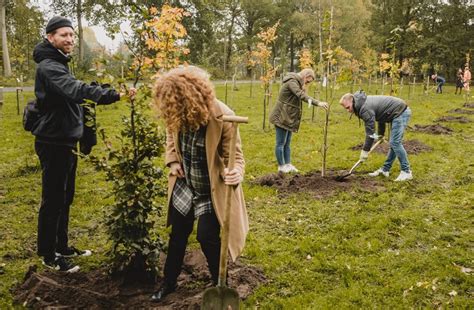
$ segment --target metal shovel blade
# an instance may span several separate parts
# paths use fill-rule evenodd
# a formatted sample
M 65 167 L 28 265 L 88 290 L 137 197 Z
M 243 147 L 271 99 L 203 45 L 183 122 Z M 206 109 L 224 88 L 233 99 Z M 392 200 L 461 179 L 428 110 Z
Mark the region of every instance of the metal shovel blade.
M 239 310 L 239 296 L 236 290 L 232 289 L 228 287 L 213 287 L 209 288 L 204 292 L 201 307 L 202 310 Z
M 362 163 L 359 159 L 354 165 L 350 170 L 350 171 L 344 174 L 335 177 L 336 181 L 340 182 L 344 181 L 344 179 L 351 175 L 355 169 L 356 168 Z

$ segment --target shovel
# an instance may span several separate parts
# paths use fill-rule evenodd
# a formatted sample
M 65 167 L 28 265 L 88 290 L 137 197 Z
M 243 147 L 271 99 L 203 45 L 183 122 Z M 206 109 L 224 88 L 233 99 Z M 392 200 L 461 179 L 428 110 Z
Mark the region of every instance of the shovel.
M 240 299 L 237 291 L 226 286 L 228 248 L 229 236 L 230 216 L 231 200 L 236 186 L 226 186 L 225 201 L 224 219 L 221 236 L 221 243 L 219 269 L 219 275 L 217 287 L 208 288 L 204 293 L 201 308 L 205 310 L 235 310 L 239 309 Z M 231 171 L 234 167 L 235 162 L 236 144 L 238 124 L 241 123 L 248 123 L 248 117 L 230 116 L 225 115 L 222 117 L 223 121 L 232 123 L 232 129 L 229 154 L 228 170 Z
M 351 175 L 356 168 L 360 165 L 361 165 L 363 161 L 359 159 L 352 167 L 347 173 L 340 175 L 336 177 L 336 181 L 342 182 L 344 179 Z M 381 143 L 385 140 L 384 139 L 380 139 L 372 146 L 368 153 L 369 154 Z

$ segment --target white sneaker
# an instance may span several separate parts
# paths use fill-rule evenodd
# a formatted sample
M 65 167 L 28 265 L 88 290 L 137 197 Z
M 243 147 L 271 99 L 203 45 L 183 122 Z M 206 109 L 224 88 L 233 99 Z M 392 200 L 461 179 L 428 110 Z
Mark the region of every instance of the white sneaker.
M 405 181 L 413 179 L 412 172 L 412 171 L 407 172 L 403 171 L 401 171 L 399 175 L 399 176 L 394 180 L 398 182 L 401 181 Z
M 284 165 L 280 165 L 279 164 L 278 169 L 279 174 L 280 172 L 283 173 L 289 173 L 290 171 L 289 172 L 289 168 L 286 164 Z
M 300 171 L 296 168 L 296 167 L 291 164 L 286 164 L 286 166 L 288 170 L 288 172 L 294 172 L 296 173 Z
M 389 177 L 389 172 L 387 171 L 385 171 L 381 168 L 377 169 L 377 170 L 373 172 L 368 174 L 369 176 L 374 177 L 375 177 L 381 174 L 386 177 Z

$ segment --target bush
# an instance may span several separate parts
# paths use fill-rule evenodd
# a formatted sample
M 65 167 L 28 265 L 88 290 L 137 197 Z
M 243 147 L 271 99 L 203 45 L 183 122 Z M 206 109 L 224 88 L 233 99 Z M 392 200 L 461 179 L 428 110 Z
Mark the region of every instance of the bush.
M 123 129 L 117 138 L 121 142 L 121 146 L 114 150 L 101 129 L 100 133 L 107 147 L 107 154 L 102 158 L 91 156 L 90 159 L 94 164 L 97 170 L 105 171 L 107 180 L 113 183 L 114 204 L 107 208 L 106 224 L 108 233 L 112 243 L 111 255 L 113 263 L 113 271 L 137 274 L 141 277 L 144 273 L 150 278 L 154 279 L 158 272 L 158 262 L 163 243 L 160 237 L 150 234 L 154 227 L 154 221 L 149 217 L 152 212 L 161 216 L 162 206 L 156 204 L 156 197 L 165 195 L 166 191 L 162 181 L 163 171 L 154 165 L 153 159 L 160 156 L 164 149 L 164 133 L 155 123 L 150 121 L 145 114 L 146 108 L 146 96 L 135 102 L 131 101 L 130 110 L 130 116 L 123 118 Z

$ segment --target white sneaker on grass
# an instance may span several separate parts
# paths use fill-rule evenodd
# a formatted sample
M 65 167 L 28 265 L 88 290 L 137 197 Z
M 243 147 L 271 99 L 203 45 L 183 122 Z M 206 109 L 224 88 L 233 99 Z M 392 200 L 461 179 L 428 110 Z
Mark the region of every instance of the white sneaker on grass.
M 387 171 L 385 171 L 381 168 L 377 169 L 377 170 L 373 172 L 368 174 L 370 176 L 375 177 L 381 174 L 386 177 L 389 177 L 389 172 Z
M 280 165 L 279 164 L 278 169 L 279 174 L 280 172 L 283 173 L 288 173 L 290 172 L 288 167 L 285 163 L 285 165 Z
M 291 164 L 286 164 L 288 171 L 289 172 L 294 172 L 296 173 L 300 171 L 296 168 L 296 167 Z
M 395 180 L 396 182 L 405 181 L 413 179 L 412 172 L 412 171 L 407 172 L 403 171 L 401 171 L 399 175 Z

